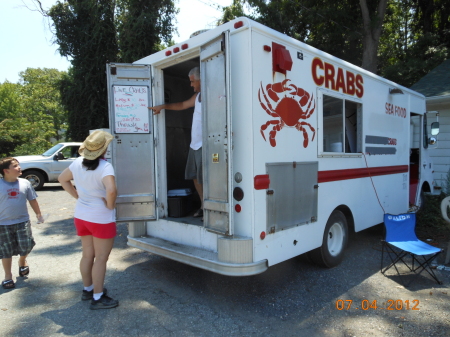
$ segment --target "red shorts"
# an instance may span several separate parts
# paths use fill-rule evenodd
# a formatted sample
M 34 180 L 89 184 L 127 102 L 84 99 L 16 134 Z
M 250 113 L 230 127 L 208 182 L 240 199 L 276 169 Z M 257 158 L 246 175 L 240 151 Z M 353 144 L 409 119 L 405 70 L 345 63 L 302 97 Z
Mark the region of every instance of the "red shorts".
M 74 217 L 74 222 L 77 232 L 77 236 L 85 236 L 90 235 L 102 239 L 108 239 L 116 237 L 116 223 L 112 222 L 107 224 L 101 224 L 85 221 Z

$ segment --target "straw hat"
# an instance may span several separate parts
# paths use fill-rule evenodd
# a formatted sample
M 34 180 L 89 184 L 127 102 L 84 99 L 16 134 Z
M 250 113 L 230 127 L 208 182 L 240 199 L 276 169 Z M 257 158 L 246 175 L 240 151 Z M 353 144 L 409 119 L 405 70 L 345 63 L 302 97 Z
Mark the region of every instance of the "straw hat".
M 101 130 L 96 130 L 88 136 L 80 147 L 78 151 L 80 155 L 89 160 L 94 160 L 102 155 L 106 150 L 109 144 L 113 140 L 113 136 L 109 133 Z

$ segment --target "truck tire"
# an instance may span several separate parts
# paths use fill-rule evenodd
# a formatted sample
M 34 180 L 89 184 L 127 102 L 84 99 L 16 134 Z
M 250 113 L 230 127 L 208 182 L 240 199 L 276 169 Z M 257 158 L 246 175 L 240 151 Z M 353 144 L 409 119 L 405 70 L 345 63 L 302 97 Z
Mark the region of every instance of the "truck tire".
M 416 207 L 417 205 L 417 210 L 420 210 L 424 208 L 425 204 L 425 193 L 423 189 L 421 189 L 418 200 Z
M 347 220 L 344 214 L 340 210 L 335 210 L 330 216 L 327 222 L 324 233 L 322 246 L 314 250 L 309 253 L 311 260 L 316 264 L 323 267 L 330 268 L 334 267 L 340 264 L 343 258 L 345 249 L 348 241 L 348 229 Z
M 44 175 L 38 171 L 32 170 L 28 171 L 25 171 L 21 178 L 24 178 L 28 180 L 36 191 L 40 190 L 43 186 L 45 181 Z
M 444 219 L 446 221 L 450 223 L 450 219 L 448 215 L 448 208 L 450 208 L 450 196 L 449 196 L 445 198 L 444 198 L 441 203 L 441 210 L 442 216 Z

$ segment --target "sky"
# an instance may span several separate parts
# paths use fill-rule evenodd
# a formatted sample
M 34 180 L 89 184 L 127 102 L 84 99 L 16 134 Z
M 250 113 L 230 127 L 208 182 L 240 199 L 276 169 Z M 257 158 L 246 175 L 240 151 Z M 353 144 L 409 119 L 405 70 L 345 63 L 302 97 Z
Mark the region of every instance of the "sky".
M 0 83 L 7 81 L 14 83 L 19 82 L 19 73 L 29 68 L 55 68 L 59 70 L 67 70 L 70 65 L 69 61 L 59 55 L 56 44 L 52 44 L 53 37 L 51 29 L 51 22 L 44 18 L 38 13 L 32 0 L 0 0 Z M 175 5 L 181 10 L 176 18 L 179 36 L 175 35 L 174 39 L 177 43 L 188 39 L 193 32 L 203 29 L 213 28 L 214 24 L 221 15 L 221 11 L 217 10 L 217 5 L 226 6 L 231 4 L 233 0 L 175 0 Z M 58 1 L 55 0 L 41 0 L 44 9 L 48 9 Z

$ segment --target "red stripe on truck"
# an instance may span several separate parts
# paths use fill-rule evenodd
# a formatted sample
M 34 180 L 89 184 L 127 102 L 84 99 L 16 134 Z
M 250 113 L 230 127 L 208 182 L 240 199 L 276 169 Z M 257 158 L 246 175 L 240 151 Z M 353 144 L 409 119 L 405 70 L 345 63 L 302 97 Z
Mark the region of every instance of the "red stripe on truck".
M 319 171 L 318 174 L 318 183 L 330 182 L 335 181 L 362 178 L 373 176 L 387 175 L 403 173 L 408 173 L 409 165 L 399 165 L 397 166 L 375 167 L 368 168 L 348 169 L 339 170 Z

